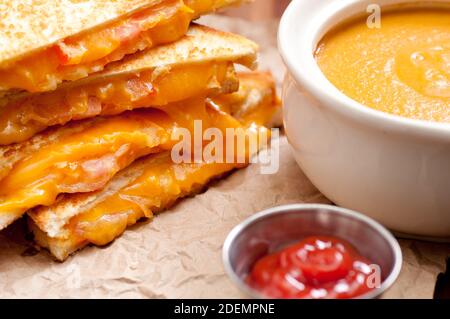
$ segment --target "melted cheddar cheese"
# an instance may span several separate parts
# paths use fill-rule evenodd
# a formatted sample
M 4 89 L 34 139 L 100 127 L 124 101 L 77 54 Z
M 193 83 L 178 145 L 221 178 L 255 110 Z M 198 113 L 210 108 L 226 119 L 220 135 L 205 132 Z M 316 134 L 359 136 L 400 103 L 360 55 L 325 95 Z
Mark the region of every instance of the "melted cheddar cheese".
M 246 166 L 245 162 L 240 164 L 236 161 L 231 163 L 208 162 L 175 164 L 170 155 L 166 153 L 157 155 L 143 160 L 130 168 L 139 170 L 137 177 L 118 190 L 111 191 L 107 188 L 100 193 L 108 196 L 100 196 L 101 200 L 92 205 L 85 211 L 71 219 L 67 227 L 73 240 L 80 242 L 87 242 L 99 245 L 105 245 L 124 232 L 127 227 L 134 224 L 141 218 L 152 218 L 153 214 L 167 209 L 179 199 L 193 194 L 203 189 L 210 180 L 234 169 Z M 263 136 L 268 139 L 269 135 L 264 127 L 254 127 L 245 129 L 241 124 L 228 115 L 215 113 L 221 118 L 223 133 L 228 128 L 241 128 L 241 134 L 245 134 L 247 138 Z M 246 161 L 247 163 L 253 154 L 248 142 L 245 146 Z M 225 153 L 227 145 L 223 144 L 223 149 Z M 268 141 L 259 141 L 261 145 Z M 260 134 L 263 130 L 267 134 Z
M 151 218 L 153 214 L 169 207 L 182 198 L 190 195 L 200 190 L 212 179 L 234 169 L 237 165 L 223 163 L 181 164 L 173 164 L 169 154 L 150 161 L 143 175 L 116 193 L 108 197 L 90 210 L 72 219 L 69 226 L 72 230 L 71 234 L 75 236 L 79 241 L 86 241 L 98 245 L 106 245 L 124 232 L 127 227 L 132 225 L 142 218 Z
M 66 39 L 42 51 L 37 52 L 6 67 L 0 69 L 0 93 L 14 89 L 25 90 L 29 92 L 43 92 L 53 90 L 63 81 L 72 81 L 86 77 L 91 73 L 100 71 L 109 63 L 120 60 L 126 55 L 162 44 L 172 42 L 182 37 L 187 31 L 192 20 L 202 14 L 214 9 L 215 1 L 209 0 L 165 0 L 160 4 L 137 13 L 118 22 L 113 23 L 99 30 Z
M 273 81 L 253 82 L 247 77 L 242 76 L 241 94 L 229 95 L 227 99 L 222 96 L 214 98 L 209 101 L 207 109 L 212 126 L 225 132 L 227 128 L 234 128 L 240 134 L 245 134 L 247 141 L 244 146 L 246 159 L 244 163 L 224 163 L 201 161 L 197 163 L 185 163 L 175 164 L 169 152 L 150 155 L 137 161 L 116 175 L 102 190 L 88 194 L 66 195 L 59 203 L 47 208 L 42 207 L 32 211 L 30 225 L 39 243 L 48 248 L 57 259 L 64 260 L 73 252 L 90 243 L 101 245 L 107 244 L 123 233 L 127 227 L 134 224 L 143 218 L 152 218 L 154 214 L 165 210 L 182 198 L 195 194 L 205 188 L 208 182 L 238 168 L 245 166 L 248 161 L 259 149 L 252 150 L 248 142 L 253 136 L 258 136 L 258 147 L 264 147 L 270 138 L 270 132 L 261 125 L 269 122 L 278 108 Z M 72 204 L 76 206 L 76 213 L 64 221 L 64 226 L 53 228 L 48 226 Z M 246 112 L 242 113 L 239 120 L 223 111 L 227 110 L 233 114 L 240 111 L 239 104 L 249 106 Z M 255 99 L 251 98 L 256 88 L 260 88 L 262 98 Z M 225 153 L 230 144 L 223 144 L 222 147 Z M 178 109 L 173 113 L 182 112 L 182 109 Z M 234 144 L 235 151 L 238 146 Z
M 209 94 L 222 89 L 226 90 L 234 90 L 238 82 L 231 62 L 207 62 L 199 64 L 176 67 L 156 77 L 153 71 L 145 71 L 139 74 L 128 75 L 114 80 L 104 80 L 95 84 L 88 84 L 78 87 L 63 89 L 38 95 L 34 95 L 12 102 L 0 109 L 0 146 L 24 141 L 50 126 L 67 124 L 69 121 L 89 118 L 99 115 L 116 115 L 128 110 L 150 106 L 155 107 L 162 107 L 170 103 L 184 100 L 194 96 Z
M 42 137 L 52 141 L 15 163 L 0 181 L 0 214 L 15 214 L 18 218 L 29 209 L 41 205 L 49 206 L 54 203 L 58 194 L 91 192 L 103 188 L 108 181 L 118 172 L 138 158 L 146 155 L 171 149 L 178 141 L 172 138 L 172 133 L 180 127 L 194 130 L 193 119 L 201 120 L 205 129 L 216 123 L 216 117 L 210 115 L 211 111 L 207 111 L 204 97 L 199 97 L 192 100 L 173 104 L 166 106 L 164 112 L 156 109 L 146 109 L 133 111 L 112 117 L 98 118 L 82 123 L 73 123 L 80 130 L 62 136 L 56 139 L 48 136 Z
M 240 89 L 233 94 L 225 94 L 216 96 L 208 100 L 208 102 L 223 111 L 230 114 L 243 123 L 248 125 L 252 123 L 263 126 L 267 124 L 268 119 L 272 119 L 273 115 L 279 110 L 280 102 L 276 94 L 275 82 L 271 75 L 267 73 L 239 73 Z

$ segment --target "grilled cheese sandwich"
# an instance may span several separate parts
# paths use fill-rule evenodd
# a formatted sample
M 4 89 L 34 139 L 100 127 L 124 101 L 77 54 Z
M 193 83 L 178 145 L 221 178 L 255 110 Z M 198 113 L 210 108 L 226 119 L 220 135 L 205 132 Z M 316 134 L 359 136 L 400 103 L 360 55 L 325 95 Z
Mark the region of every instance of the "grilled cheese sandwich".
M 43 92 L 56 89 L 63 81 L 72 81 L 86 77 L 90 74 L 101 71 L 109 63 L 121 60 L 124 56 L 159 45 L 175 41 L 184 35 L 188 29 L 190 22 L 201 15 L 231 4 L 239 3 L 241 0 L 154 0 L 84 1 L 80 3 L 67 0 L 60 1 L 38 0 L 29 1 L 19 0 L 0 0 L 3 14 L 0 26 L 0 96 L 22 91 L 35 92 Z
M 153 109 L 136 110 L 111 117 L 98 117 L 80 122 L 73 122 L 36 136 L 29 141 L 0 149 L 0 156 L 4 160 L 0 170 L 0 216 L 4 218 L 2 228 L 23 215 L 27 210 L 40 205 L 51 206 L 59 194 L 91 192 L 102 188 L 118 172 L 142 156 L 170 150 L 179 141 L 172 137 L 177 136 L 176 130 L 181 128 L 189 130 L 194 135 L 194 120 L 200 120 L 204 129 L 212 127 L 222 127 L 228 124 L 226 117 L 218 117 L 205 107 L 205 97 L 199 97 L 165 106 L 164 111 Z
M 6 97 L 0 100 L 0 146 L 24 141 L 50 126 L 64 124 L 72 120 L 79 120 L 101 115 L 113 115 L 136 108 L 161 106 L 186 99 L 196 95 L 228 93 L 238 90 L 238 82 L 234 73 L 233 63 L 239 63 L 251 68 L 255 65 L 257 47 L 254 43 L 240 36 L 221 32 L 194 24 L 183 38 L 173 43 L 146 51 L 129 57 L 123 61 L 111 65 L 107 70 L 86 79 L 67 84 L 56 91 L 39 94 L 23 94 L 16 98 Z
M 59 194 L 90 192 L 100 189 L 118 172 L 140 157 L 150 154 L 170 150 L 176 141 L 170 137 L 179 128 L 193 129 L 194 119 L 202 120 L 205 130 L 213 123 L 217 128 L 227 120 L 213 121 L 214 116 L 205 105 L 205 99 L 211 85 L 219 91 L 229 92 L 237 88 L 237 82 L 230 70 L 232 62 L 239 62 L 250 66 L 254 63 L 257 47 L 251 42 L 240 37 L 199 26 L 194 26 L 184 39 L 167 47 L 159 47 L 151 54 L 143 53 L 124 62 L 98 76 L 99 81 L 117 79 L 124 81 L 122 77 L 136 79 L 134 73 L 152 72 L 138 80 L 155 80 L 156 94 L 146 84 L 136 91 L 144 95 L 143 100 L 130 98 L 128 92 L 120 99 L 112 82 L 101 84 L 112 90 L 113 95 L 109 96 L 105 90 L 96 89 L 92 78 L 80 87 L 87 92 L 92 89 L 99 94 L 94 98 L 104 99 L 96 113 L 82 106 L 77 118 L 101 115 L 121 114 L 109 116 L 98 116 L 78 121 L 72 121 L 74 113 L 65 113 L 55 104 L 55 111 L 48 110 L 49 118 L 56 115 L 60 124 L 71 121 L 65 125 L 52 127 L 22 142 L 0 147 L 0 229 L 4 228 L 35 206 L 53 204 Z M 22 136 L 31 135 L 40 127 L 27 124 L 19 127 L 18 132 L 25 131 Z M 58 99 L 63 92 L 58 91 L 51 94 L 50 99 Z M 144 108 L 120 113 L 129 109 L 152 106 L 146 103 L 155 103 L 154 108 Z M 227 78 L 231 78 L 235 83 L 226 90 Z M 164 105 L 172 99 L 178 99 L 192 98 Z M 71 110 L 79 111 L 76 98 Z M 186 81 L 185 75 L 198 75 Z M 30 110 L 26 108 L 21 113 Z M 186 73 L 179 70 L 190 71 Z
M 48 248 L 57 259 L 62 261 L 75 251 L 91 243 L 98 245 L 105 245 L 121 235 L 127 227 L 134 224 L 142 218 L 151 218 L 155 214 L 168 208 L 179 199 L 199 192 L 212 180 L 246 164 L 239 163 L 225 163 L 207 162 L 174 164 L 169 151 L 144 157 L 119 173 L 101 190 L 92 193 L 67 195 L 60 196 L 55 204 L 49 207 L 40 207 L 29 212 L 29 224 L 37 242 L 42 246 Z M 256 99 L 250 96 L 245 97 L 245 90 L 239 93 L 241 105 L 246 105 L 249 111 L 239 121 L 224 111 L 232 109 L 226 101 L 236 101 L 236 97 L 209 99 L 206 103 L 214 113 L 217 119 L 216 123 L 221 123 L 221 130 L 228 128 L 245 128 L 245 134 L 254 134 L 269 137 L 267 129 L 255 123 L 269 123 L 279 107 L 276 97 L 272 94 L 274 87 L 269 85 L 274 81 L 268 80 L 267 75 L 244 75 L 241 80 L 243 88 L 252 86 L 248 79 L 262 77 L 262 81 L 256 82 L 262 86 L 253 86 L 251 91 L 260 90 L 260 98 Z M 233 115 L 242 111 L 237 104 L 233 103 Z M 253 155 L 248 147 L 246 151 L 247 161 Z M 260 135 L 263 130 L 267 133 Z

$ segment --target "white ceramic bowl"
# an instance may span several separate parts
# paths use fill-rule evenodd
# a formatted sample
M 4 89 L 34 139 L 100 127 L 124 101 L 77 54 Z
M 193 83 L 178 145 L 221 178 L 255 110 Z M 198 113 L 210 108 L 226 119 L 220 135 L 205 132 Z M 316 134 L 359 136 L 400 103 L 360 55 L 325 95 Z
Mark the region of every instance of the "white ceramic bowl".
M 313 56 L 317 44 L 326 32 L 344 19 L 365 12 L 372 0 L 293 0 L 282 18 L 279 33 L 279 48 L 288 70 L 283 89 L 284 118 L 287 135 L 298 163 L 317 188 L 338 205 L 365 213 L 394 231 L 431 239 L 450 240 L 450 124 L 427 122 L 398 117 L 368 108 L 347 97 L 332 85 L 321 72 Z M 383 6 L 425 2 L 410 0 L 379 0 L 375 2 Z M 448 4 L 448 0 L 434 1 Z

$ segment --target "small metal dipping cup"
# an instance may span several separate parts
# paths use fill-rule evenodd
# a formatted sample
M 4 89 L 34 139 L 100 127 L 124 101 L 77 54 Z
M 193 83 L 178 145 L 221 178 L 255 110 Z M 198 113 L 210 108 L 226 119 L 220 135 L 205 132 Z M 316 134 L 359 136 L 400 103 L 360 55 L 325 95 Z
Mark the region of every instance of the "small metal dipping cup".
M 223 246 L 223 259 L 225 270 L 233 282 L 247 295 L 254 298 L 267 298 L 249 286 L 245 280 L 255 262 L 266 255 L 273 253 L 308 236 L 331 236 L 339 238 L 352 244 L 361 255 L 380 267 L 381 273 L 381 286 L 357 298 L 370 299 L 379 298 L 395 281 L 400 273 L 402 262 L 402 255 L 400 247 L 397 241 L 390 232 L 377 222 L 359 213 L 334 206 L 314 204 L 295 204 L 272 208 L 256 214 L 235 227 L 228 236 Z

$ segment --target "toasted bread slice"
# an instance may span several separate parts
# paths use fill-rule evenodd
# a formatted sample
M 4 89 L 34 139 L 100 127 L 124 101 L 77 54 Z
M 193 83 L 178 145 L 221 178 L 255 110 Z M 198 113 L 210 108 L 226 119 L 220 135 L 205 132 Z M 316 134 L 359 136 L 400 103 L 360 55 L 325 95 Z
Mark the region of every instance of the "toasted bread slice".
M 234 162 L 222 163 L 211 162 L 189 163 L 174 163 L 169 152 L 148 156 L 136 162 L 116 175 L 106 187 L 99 191 L 91 193 L 60 196 L 55 204 L 49 207 L 39 207 L 29 212 L 29 224 L 38 244 L 49 249 L 55 258 L 62 261 L 72 253 L 91 243 L 98 245 L 104 245 L 112 241 L 123 233 L 127 227 L 134 224 L 141 218 L 151 218 L 154 214 L 165 210 L 181 198 L 193 195 L 206 187 L 209 181 L 218 178 L 235 169 L 243 167 L 245 163 Z M 259 124 L 269 123 L 279 107 L 276 97 L 273 93 L 274 87 L 262 85 L 258 87 L 266 92 L 258 95 L 265 98 L 256 99 L 241 93 L 240 97 L 241 105 L 249 107 L 248 112 L 233 124 L 233 120 L 227 119 L 228 124 L 222 126 L 223 131 L 228 127 L 241 127 L 243 134 L 258 135 L 261 147 L 269 135 L 266 128 Z M 237 107 L 236 97 L 220 98 L 215 102 L 213 97 L 206 103 L 216 107 L 222 120 L 232 117 L 220 110 L 232 110 L 236 114 L 242 110 Z M 242 75 L 242 87 L 244 91 L 252 91 L 244 89 L 251 85 L 251 81 L 260 77 L 262 83 L 273 83 L 267 74 Z M 253 155 L 247 143 L 246 145 L 246 161 Z M 233 101 L 233 105 L 228 105 L 226 101 Z M 253 115 L 251 110 L 260 116 Z
M 51 0 L 0 0 L 0 6 L 2 14 L 0 28 L 0 96 L 23 90 L 30 92 L 43 92 L 53 90 L 64 81 L 72 81 L 86 77 L 92 73 L 100 71 L 109 63 L 120 60 L 126 55 L 176 40 L 185 34 L 191 21 L 201 15 L 232 4 L 237 4 L 241 0 L 85 0 L 81 1 L 61 0 L 57 1 Z
M 48 249 L 57 260 L 63 261 L 72 253 L 91 243 L 101 246 L 109 243 L 119 236 L 130 226 L 136 223 L 142 218 L 152 218 L 154 214 L 167 209 L 181 198 L 194 195 L 206 187 L 208 182 L 238 167 L 237 165 L 227 164 L 204 163 L 200 164 L 173 164 L 169 151 L 149 157 L 137 162 L 122 172 L 102 191 L 84 196 L 80 195 L 64 198 L 53 207 L 55 220 L 45 220 L 46 214 L 41 215 L 39 210 L 32 214 L 36 221 L 29 220 L 30 228 L 34 233 L 36 242 L 41 246 Z M 61 220 L 57 218 L 60 214 L 66 217 L 72 215 L 62 229 L 48 229 L 55 232 L 61 236 L 51 237 L 37 226 L 51 223 L 56 227 Z
M 233 63 L 237 63 L 252 68 L 256 63 L 257 45 L 243 37 L 194 24 L 183 38 L 173 43 L 132 55 L 120 62 L 112 64 L 104 71 L 86 79 L 66 84 L 56 91 L 40 94 L 24 94 L 11 98 L 2 98 L 0 109 L 0 146 L 24 141 L 50 126 L 63 125 L 72 120 L 79 120 L 101 115 L 115 115 L 125 111 L 143 107 L 160 106 L 201 95 L 212 95 L 235 92 L 238 88 L 238 82 L 234 73 Z
M 202 119 L 205 130 L 208 126 L 225 127 L 234 123 L 230 117 L 222 116 L 219 121 L 209 108 L 205 108 L 204 96 L 164 106 L 164 112 L 153 108 L 132 111 L 110 117 L 98 117 L 82 121 L 69 123 L 64 126 L 48 130 L 25 142 L 0 148 L 0 220 L 2 229 L 19 217 L 27 210 L 40 205 L 52 205 L 58 194 L 88 192 L 100 189 L 119 171 L 140 157 L 170 149 L 177 142 L 170 138 L 176 127 L 195 129 L 192 123 L 194 119 Z M 240 97 L 241 104 L 254 112 L 247 112 L 245 117 L 237 116 L 246 123 L 250 123 L 250 116 L 255 124 L 261 124 L 278 109 L 274 106 L 272 90 L 263 85 L 259 87 L 261 94 L 250 93 L 246 98 Z M 226 105 L 222 97 L 215 102 L 210 99 L 207 104 L 212 106 L 231 110 L 231 107 Z M 249 79 L 242 75 L 242 90 L 248 88 Z M 239 108 L 235 108 L 233 112 L 238 115 Z M 261 97 L 256 100 L 254 96 Z M 255 114 L 259 114 L 259 120 Z
M 31 208 L 42 205 L 51 206 L 59 194 L 92 192 L 101 189 L 121 170 L 140 157 L 169 150 L 184 136 L 174 136 L 181 128 L 189 130 L 192 135 L 196 129 L 194 120 L 201 121 L 203 130 L 230 125 L 237 121 L 229 117 L 216 115 L 218 111 L 205 105 L 205 97 L 199 97 L 165 106 L 164 111 L 152 108 L 136 110 L 110 117 L 98 117 L 78 122 L 71 122 L 64 126 L 49 130 L 23 143 L 3 148 L 0 154 L 2 158 L 0 176 L 0 216 L 10 216 L 9 223 L 18 218 Z M 0 225 L 0 229 L 8 225 L 8 219 L 5 217 L 6 223 Z
M 282 111 L 280 107 L 281 102 L 277 96 L 275 82 L 272 76 L 269 72 L 253 72 L 243 73 L 239 73 L 240 89 L 232 94 L 223 94 L 210 99 L 210 102 L 216 105 L 222 110 L 232 115 L 237 119 L 246 123 L 254 123 L 268 127 L 280 127 L 282 124 Z M 269 123 L 266 119 L 270 119 Z

